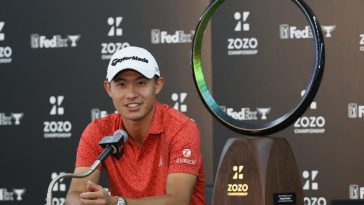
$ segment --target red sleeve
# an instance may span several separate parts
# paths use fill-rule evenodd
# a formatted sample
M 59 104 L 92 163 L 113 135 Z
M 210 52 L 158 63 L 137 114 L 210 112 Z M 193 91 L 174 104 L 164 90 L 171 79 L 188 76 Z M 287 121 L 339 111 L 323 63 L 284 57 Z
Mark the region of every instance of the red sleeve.
M 86 128 L 81 136 L 78 147 L 77 152 L 76 163 L 75 167 L 90 167 L 96 160 L 99 155 L 102 151 L 102 147 L 99 144 L 100 139 L 102 138 L 102 134 L 100 130 L 96 124 L 94 123 L 90 123 Z M 102 168 L 100 165 L 98 168 L 100 171 Z
M 198 173 L 201 166 L 201 162 L 202 158 L 200 150 L 200 133 L 197 126 L 194 121 L 190 120 L 185 124 L 183 128 L 181 128 L 173 138 L 170 146 L 170 160 L 169 173 L 189 173 L 198 176 Z

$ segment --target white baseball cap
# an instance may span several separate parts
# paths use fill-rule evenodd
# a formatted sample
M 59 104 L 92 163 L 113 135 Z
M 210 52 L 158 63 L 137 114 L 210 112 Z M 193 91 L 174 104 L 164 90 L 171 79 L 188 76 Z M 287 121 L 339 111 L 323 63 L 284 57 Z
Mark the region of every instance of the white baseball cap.
M 155 75 L 160 76 L 160 73 L 158 65 L 155 59 L 150 52 L 143 48 L 133 46 L 129 46 L 116 51 L 112 56 L 109 63 L 107 70 L 107 75 L 106 77 L 109 82 L 111 82 L 117 73 L 126 69 L 131 69 L 136 71 L 140 73 L 149 79 L 153 78 Z

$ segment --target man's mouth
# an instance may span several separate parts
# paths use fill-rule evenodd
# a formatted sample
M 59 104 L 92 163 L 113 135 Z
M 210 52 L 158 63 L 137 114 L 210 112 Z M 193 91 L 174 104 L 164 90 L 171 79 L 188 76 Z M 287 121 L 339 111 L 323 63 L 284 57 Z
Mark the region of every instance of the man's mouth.
M 125 105 L 127 106 L 125 107 L 131 108 L 135 108 L 141 105 L 141 103 L 130 103 Z

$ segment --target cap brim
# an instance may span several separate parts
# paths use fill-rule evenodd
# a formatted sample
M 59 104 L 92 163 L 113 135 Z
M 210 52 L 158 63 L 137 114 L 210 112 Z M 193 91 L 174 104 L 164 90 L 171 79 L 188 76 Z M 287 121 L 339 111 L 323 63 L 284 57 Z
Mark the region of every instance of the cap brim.
M 134 70 L 138 72 L 144 76 L 149 79 L 152 79 L 154 77 L 155 73 L 153 72 L 148 72 L 148 70 L 144 68 L 138 67 L 132 67 L 132 68 L 128 66 L 122 67 L 124 66 L 113 69 L 111 73 L 107 77 L 109 82 L 111 82 L 117 74 L 123 71 L 128 70 Z

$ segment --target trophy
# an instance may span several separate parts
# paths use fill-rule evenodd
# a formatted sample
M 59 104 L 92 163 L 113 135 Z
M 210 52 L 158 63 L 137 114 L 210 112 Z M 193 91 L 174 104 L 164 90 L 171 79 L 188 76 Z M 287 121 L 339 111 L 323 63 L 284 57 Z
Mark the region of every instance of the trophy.
M 300 100 L 293 108 L 283 115 L 272 121 L 255 124 L 244 121 L 240 121 L 231 117 L 224 111 L 224 107 L 218 105 L 208 89 L 202 68 L 201 55 L 203 35 L 210 19 L 216 10 L 225 0 L 214 0 L 203 13 L 197 26 L 194 38 L 191 58 L 193 70 L 194 81 L 200 96 L 205 105 L 213 116 L 225 126 L 238 133 L 247 136 L 238 138 L 232 138 L 227 141 L 221 155 L 217 171 L 213 192 L 212 205 L 235 204 L 260 205 L 293 204 L 303 205 L 303 196 L 299 173 L 294 155 L 288 143 L 284 138 L 267 136 L 282 130 L 290 125 L 298 119 L 307 109 L 313 100 L 319 88 L 323 74 L 324 68 L 324 58 L 325 54 L 323 37 L 320 25 L 314 13 L 304 1 L 300 0 L 291 0 L 302 12 L 308 22 L 312 32 L 314 52 L 314 62 L 310 79 Z M 256 110 L 262 115 L 262 119 L 266 119 L 266 115 L 271 111 L 270 108 L 265 108 L 261 107 Z M 281 35 L 286 36 L 288 31 L 281 28 Z

